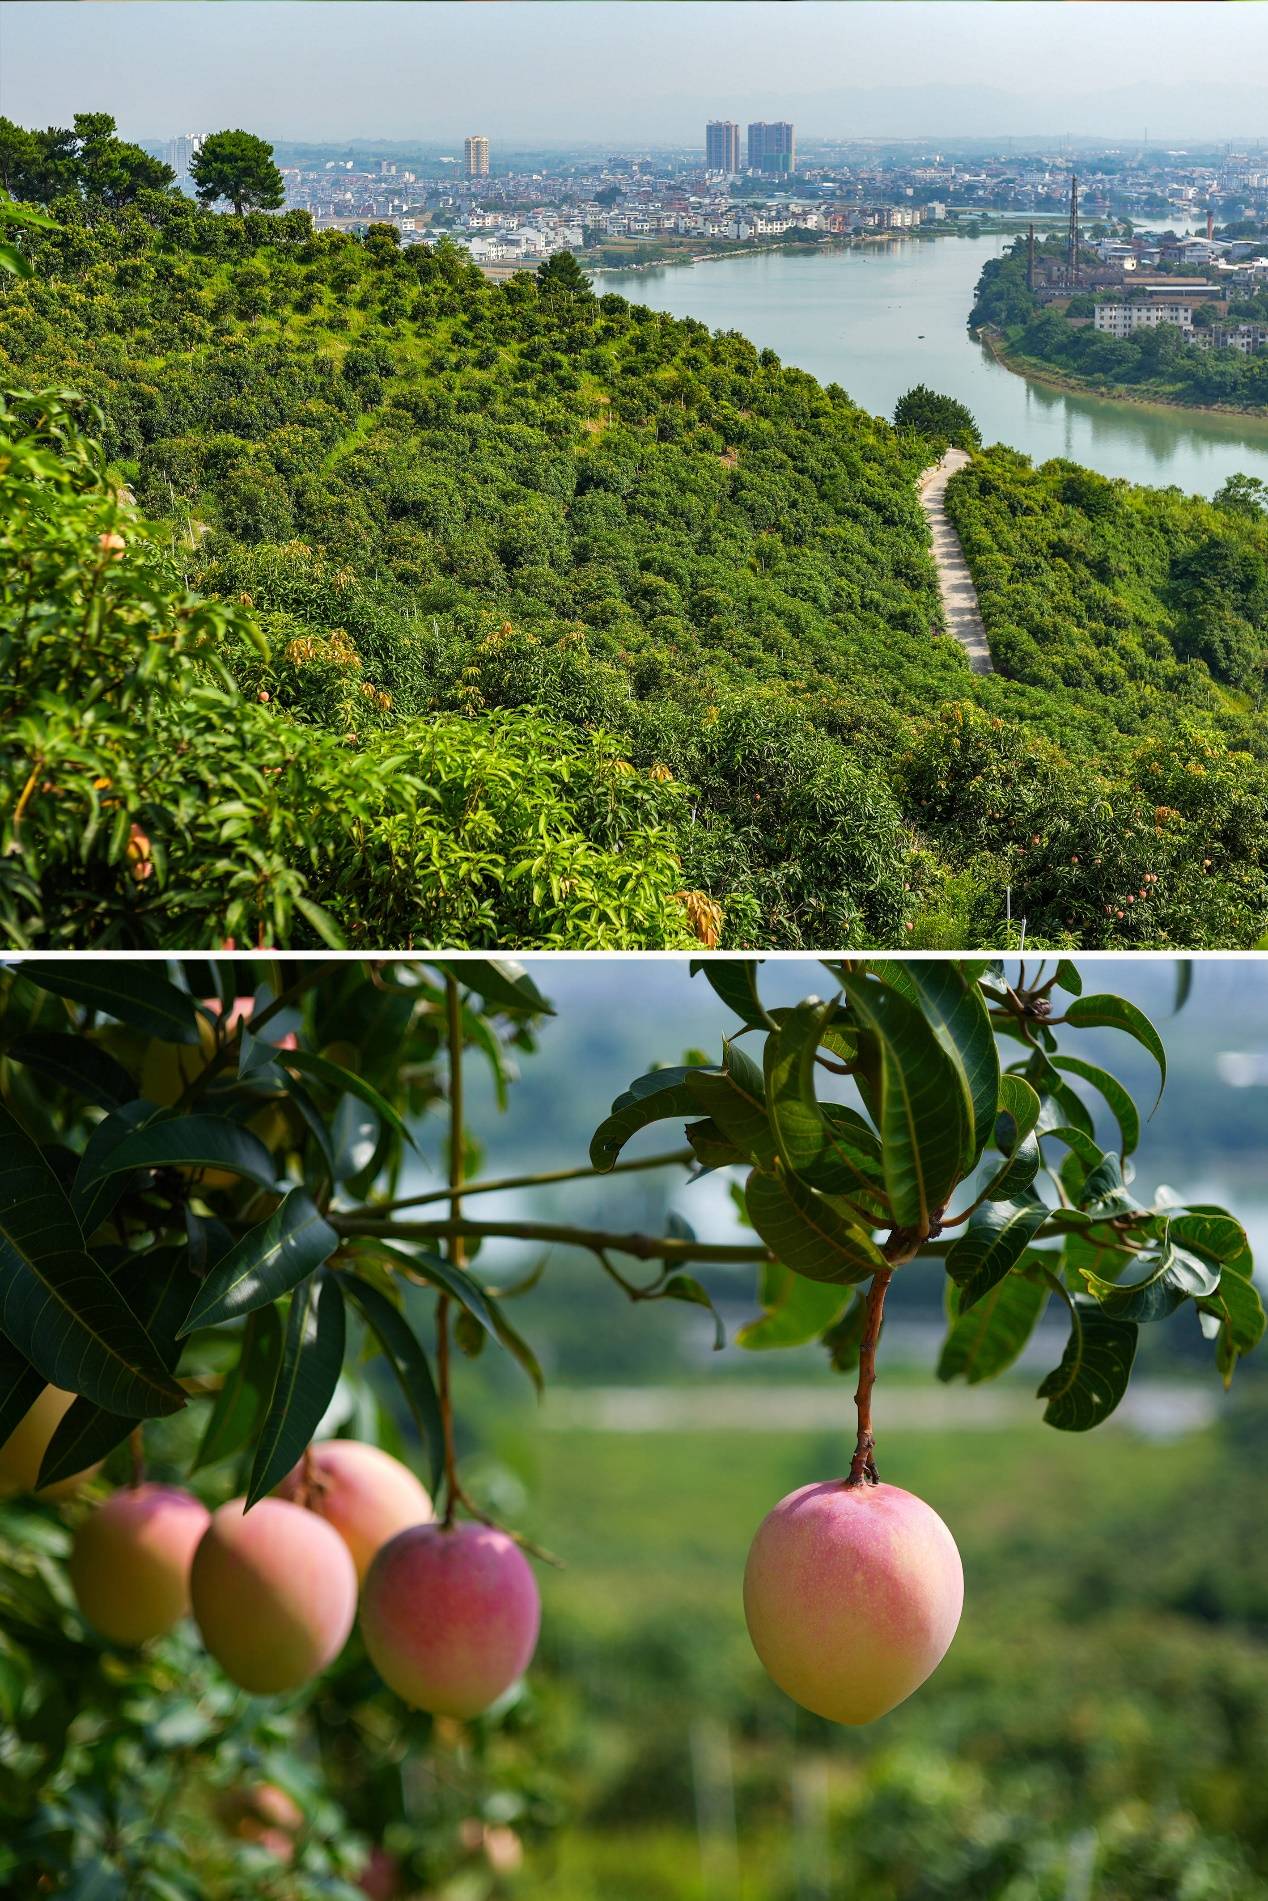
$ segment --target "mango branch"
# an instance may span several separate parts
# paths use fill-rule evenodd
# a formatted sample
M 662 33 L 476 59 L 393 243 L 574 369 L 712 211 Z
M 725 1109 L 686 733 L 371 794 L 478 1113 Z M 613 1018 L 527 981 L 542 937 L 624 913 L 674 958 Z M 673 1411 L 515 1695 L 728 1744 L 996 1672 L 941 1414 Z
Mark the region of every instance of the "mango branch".
M 761 1243 L 710 1244 L 691 1239 L 589 1229 L 559 1223 L 501 1221 L 481 1222 L 455 1218 L 421 1222 L 368 1219 L 355 1213 L 333 1212 L 328 1221 L 340 1236 L 435 1243 L 459 1236 L 468 1242 L 504 1239 L 571 1246 L 596 1254 L 609 1250 L 638 1260 L 683 1263 L 694 1261 L 726 1265 L 766 1264 L 775 1258 Z
M 602 1181 L 617 1173 L 646 1171 L 673 1166 L 689 1166 L 697 1160 L 693 1150 L 687 1148 L 648 1157 L 619 1161 L 607 1170 L 600 1171 L 588 1165 L 524 1174 L 468 1183 L 463 1186 L 463 1199 L 477 1195 L 521 1188 L 556 1184 L 578 1180 Z M 378 1217 L 401 1210 L 451 1200 L 451 1190 L 447 1187 L 392 1201 L 370 1204 L 349 1212 L 350 1216 Z

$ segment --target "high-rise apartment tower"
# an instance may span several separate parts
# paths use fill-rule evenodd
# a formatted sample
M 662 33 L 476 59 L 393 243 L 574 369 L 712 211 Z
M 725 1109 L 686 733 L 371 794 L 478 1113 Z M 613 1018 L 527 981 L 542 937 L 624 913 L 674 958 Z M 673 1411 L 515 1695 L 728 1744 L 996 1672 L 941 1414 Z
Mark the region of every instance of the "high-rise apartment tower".
M 747 131 L 748 157 L 748 169 L 768 174 L 790 174 L 796 171 L 795 127 L 789 122 L 755 122 L 749 124 Z
M 201 135 L 187 133 L 168 139 L 164 153 L 165 162 L 176 172 L 176 185 L 183 189 L 189 184 L 189 166 L 201 143 Z
M 741 169 L 740 144 L 740 129 L 738 123 L 726 121 L 710 121 L 706 127 L 706 170 L 736 175 Z
M 489 172 L 489 142 L 487 137 L 482 135 L 472 135 L 465 138 L 464 148 L 465 173 L 468 178 L 485 177 Z

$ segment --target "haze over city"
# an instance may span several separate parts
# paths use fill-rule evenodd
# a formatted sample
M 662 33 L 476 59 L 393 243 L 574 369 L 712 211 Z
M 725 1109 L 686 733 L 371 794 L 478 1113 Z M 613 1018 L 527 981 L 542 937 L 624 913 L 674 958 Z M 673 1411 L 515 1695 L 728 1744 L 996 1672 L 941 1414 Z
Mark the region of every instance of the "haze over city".
M 1268 55 L 1268 10 L 1186 2 L 1153 9 L 1036 4 L 1000 7 L 991 0 L 913 0 L 897 14 L 888 0 L 853 4 L 624 4 L 585 7 L 534 0 L 507 6 L 331 4 L 301 9 L 269 0 L 233 0 L 214 6 L 10 2 L 0 16 L 0 111 L 27 124 L 64 123 L 87 105 L 114 113 L 125 136 L 152 139 L 185 124 L 246 124 L 274 139 L 460 137 L 474 118 L 502 139 L 550 144 L 694 142 L 706 117 L 792 119 L 809 137 L 998 136 L 1243 139 L 1261 132 L 1268 106 Z

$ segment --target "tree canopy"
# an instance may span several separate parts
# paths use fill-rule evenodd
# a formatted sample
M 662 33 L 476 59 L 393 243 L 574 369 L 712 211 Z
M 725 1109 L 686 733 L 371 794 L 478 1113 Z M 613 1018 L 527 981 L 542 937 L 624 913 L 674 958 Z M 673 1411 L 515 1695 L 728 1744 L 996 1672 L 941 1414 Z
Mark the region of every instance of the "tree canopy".
M 232 204 L 234 212 L 240 217 L 250 210 L 275 210 L 285 202 L 282 175 L 273 160 L 273 145 L 257 136 L 239 129 L 206 134 L 190 163 L 190 176 L 201 204 L 209 205 L 223 199 Z
M 894 420 L 896 428 L 904 432 L 912 432 L 948 446 L 971 449 L 980 445 L 981 435 L 971 411 L 962 402 L 934 391 L 921 384 L 906 392 L 895 405 Z

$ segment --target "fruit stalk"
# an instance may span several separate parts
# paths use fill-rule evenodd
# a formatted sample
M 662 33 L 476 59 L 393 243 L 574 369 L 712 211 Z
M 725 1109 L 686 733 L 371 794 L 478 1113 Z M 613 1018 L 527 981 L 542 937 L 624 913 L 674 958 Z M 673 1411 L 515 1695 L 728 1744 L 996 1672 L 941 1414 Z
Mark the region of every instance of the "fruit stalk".
M 858 1385 L 854 1396 L 857 1414 L 856 1446 L 845 1485 L 855 1487 L 880 1483 L 874 1454 L 876 1442 L 872 1424 L 871 1402 L 876 1373 L 876 1352 L 882 1325 L 885 1299 L 895 1268 L 914 1258 L 929 1239 L 929 1234 L 910 1229 L 895 1228 L 890 1234 L 883 1249 L 885 1264 L 873 1275 L 866 1301 L 864 1334 L 860 1345 Z
M 893 1269 L 886 1267 L 877 1270 L 872 1280 L 867 1297 L 865 1327 L 859 1355 L 859 1376 L 855 1396 L 857 1415 L 857 1438 L 846 1485 L 853 1487 L 880 1483 L 874 1456 L 875 1438 L 872 1426 L 871 1400 L 875 1379 L 876 1351 L 882 1324 L 885 1299 Z

